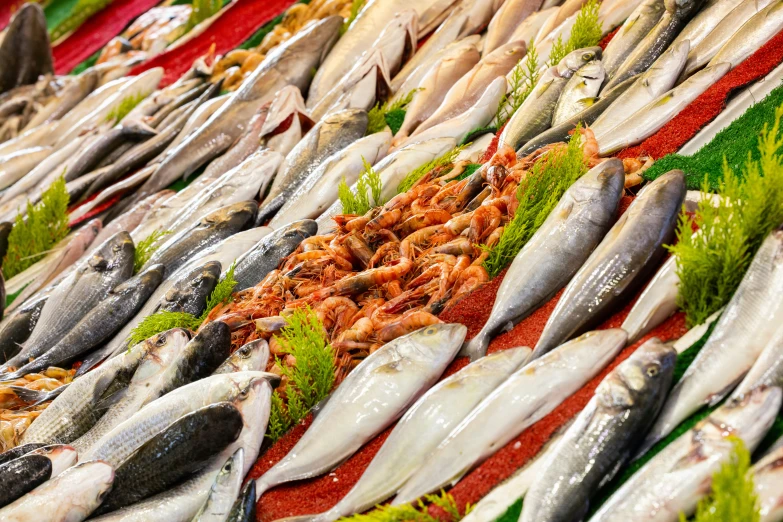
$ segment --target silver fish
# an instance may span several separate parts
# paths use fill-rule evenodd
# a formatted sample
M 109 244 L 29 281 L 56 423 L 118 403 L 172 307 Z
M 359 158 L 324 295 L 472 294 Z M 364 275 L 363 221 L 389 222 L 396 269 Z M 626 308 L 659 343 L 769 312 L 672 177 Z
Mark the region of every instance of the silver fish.
M 730 63 L 733 69 L 767 42 L 783 28 L 783 2 L 773 2 L 752 17 L 730 38 L 710 61 L 708 65 L 714 65 L 724 63 Z
M 244 465 L 244 450 L 240 447 L 225 463 L 216 477 L 215 481 L 210 490 L 207 500 L 194 518 L 192 522 L 225 522 L 234 500 L 239 494 L 242 485 Z
M 600 59 L 584 65 L 576 71 L 565 86 L 556 106 L 552 118 L 552 126 L 557 125 L 577 114 L 593 103 L 603 81 L 605 77 L 605 72 Z
M 521 24 L 534 17 L 537 11 L 541 8 L 542 0 L 506 0 L 493 16 L 489 24 L 483 50 L 485 56 L 506 43 L 520 39 L 512 36 Z M 521 40 L 526 43 L 529 42 L 530 38 Z
M 503 330 L 508 330 L 550 299 L 553 295 L 569 282 L 608 231 L 614 219 L 624 188 L 624 171 L 620 160 L 614 159 L 598 165 L 574 183 L 566 192 L 543 224 L 514 259 L 498 291 L 489 319 L 480 332 L 465 345 L 461 355 L 469 355 L 473 361 L 484 354 L 492 337 Z
M 643 0 L 636 8 L 605 48 L 603 55 L 603 63 L 608 76 L 612 77 L 617 70 L 642 40 L 659 21 L 665 12 L 664 0 Z
M 732 394 L 730 398 L 737 398 L 747 393 L 760 386 L 783 386 L 783 331 L 779 327 L 774 335 L 770 338 L 766 345 L 761 352 L 758 358 Z
M 589 522 L 603 522 L 636 520 L 668 522 L 678 521 L 681 512 L 688 516 L 695 510 L 698 500 L 709 491 L 708 487 L 712 476 L 733 453 L 735 445 L 729 437 L 739 437 L 752 453 L 774 421 L 781 404 L 781 388 L 774 387 L 756 390 L 739 401 L 733 401 L 723 406 L 664 448 L 622 485 L 602 506 Z
M 51 477 L 55 477 L 75 464 L 78 459 L 77 451 L 71 446 L 59 444 L 55 444 L 42 447 L 25 454 L 26 455 L 42 455 L 48 458 L 51 462 L 52 466 Z
M 256 480 L 257 497 L 276 485 L 322 474 L 353 454 L 365 443 L 393 422 L 435 382 L 455 356 L 466 333 L 466 327 L 458 324 L 435 324 L 391 341 L 362 361 L 336 389 L 304 435 L 283 459 Z M 367 399 L 357 403 L 356 396 L 363 396 Z
M 6 188 L 14 184 L 30 172 L 33 168 L 52 154 L 53 148 L 49 146 L 43 147 L 35 147 L 18 151 L 7 155 L 0 158 L 0 189 Z
M 592 398 L 548 455 L 541 473 L 525 496 L 520 522 L 542 522 L 580 519 L 586 515 L 591 497 L 625 462 L 660 410 L 672 381 L 677 351 L 653 337 L 640 347 L 606 376 L 598 386 Z
M 174 150 L 187 138 L 198 129 L 218 110 L 230 99 L 230 95 L 226 94 L 216 97 L 202 104 L 188 119 L 183 128 L 172 142 L 167 147 L 154 161 L 160 161 Z
M 31 129 L 45 122 L 58 120 L 72 109 L 85 98 L 97 87 L 98 77 L 98 72 L 88 70 L 79 75 L 59 92 L 40 110 L 31 119 L 26 126 L 25 130 Z
M 237 349 L 213 374 L 231 373 L 241 371 L 262 371 L 266 369 L 270 356 L 269 346 L 266 340 L 262 339 L 258 339 L 250 342 Z
M 688 41 L 691 48 L 696 48 L 704 39 L 708 37 L 715 27 L 740 4 L 742 0 L 715 0 L 705 5 L 679 34 L 672 44 L 673 45 L 683 42 Z M 736 27 L 742 24 L 735 20 Z
M 625 345 L 626 335 L 620 328 L 591 332 L 565 344 L 541 358 L 527 364 L 514 373 L 472 410 L 422 464 L 416 473 L 402 487 L 391 504 L 397 505 L 413 501 L 422 496 L 455 481 L 496 452 L 528 427 L 545 416 L 602 370 Z
M 783 316 L 783 308 L 776 297 L 778 289 L 783 285 L 783 268 L 779 255 L 783 239 L 783 231 L 777 229 L 768 236 L 756 254 L 742 281 L 726 307 L 709 338 L 683 376 L 672 391 L 662 412 L 645 441 L 642 452 L 672 431 L 682 421 L 704 405 L 715 404 L 728 394 L 750 369 L 774 334 Z M 738 345 L 744 349 L 737 350 Z
M 658 271 L 648 284 L 637 300 L 621 326 L 629 335 L 629 343 L 633 343 L 661 323 L 675 312 L 678 308 L 676 300 L 678 292 L 679 280 L 676 270 L 677 260 L 675 256 L 671 256 Z
M 783 445 L 772 450 L 754 465 L 751 471 L 755 490 L 758 497 L 759 512 L 761 522 L 779 522 L 783 517 Z

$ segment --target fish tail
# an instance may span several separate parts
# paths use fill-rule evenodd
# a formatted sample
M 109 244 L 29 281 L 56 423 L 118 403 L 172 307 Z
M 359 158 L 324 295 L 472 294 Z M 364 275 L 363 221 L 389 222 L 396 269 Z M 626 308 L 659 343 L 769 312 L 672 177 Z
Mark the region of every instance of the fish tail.
M 458 355 L 461 356 L 469 356 L 472 362 L 486 355 L 487 348 L 489 343 L 489 336 L 482 330 L 481 332 L 468 341 L 464 343 Z

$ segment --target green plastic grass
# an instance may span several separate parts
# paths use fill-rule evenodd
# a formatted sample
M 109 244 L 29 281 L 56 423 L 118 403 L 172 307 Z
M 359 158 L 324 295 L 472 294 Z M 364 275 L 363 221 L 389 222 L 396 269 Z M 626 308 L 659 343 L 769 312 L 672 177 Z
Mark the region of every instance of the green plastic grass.
M 192 9 L 191 14 L 188 20 L 186 32 L 190 30 L 200 23 L 208 19 L 218 13 L 223 6 L 223 0 L 192 0 Z
M 783 85 L 772 90 L 765 98 L 752 106 L 743 114 L 728 126 L 715 135 L 713 139 L 691 156 L 684 156 L 673 154 L 663 157 L 642 174 L 645 179 L 652 180 L 673 169 L 679 169 L 685 171 L 688 188 L 692 190 L 700 188 L 706 176 L 711 190 L 717 190 L 722 177 L 724 158 L 730 169 L 737 171 L 745 164 L 750 152 L 752 160 L 759 160 L 760 154 L 757 145 L 758 137 L 764 125 L 771 126 L 775 121 L 775 109 L 783 104 Z
M 288 324 L 276 338 L 284 353 L 293 355 L 296 359 L 296 365 L 292 367 L 285 366 L 277 356 L 275 359 L 283 374 L 288 380 L 285 392 L 285 400 L 277 391 L 273 392 L 268 428 L 265 436 L 272 442 L 276 441 L 292 427 L 303 419 L 312 407 L 325 398 L 333 388 L 335 370 L 334 351 L 324 335 L 325 330 L 314 312 L 309 308 L 298 309 L 287 319 Z
M 438 518 L 431 516 L 428 511 L 428 504 L 433 504 L 441 508 L 448 515 L 450 522 L 458 522 L 471 510 L 471 506 L 467 506 L 464 515 L 460 512 L 452 496 L 442 491 L 440 495 L 430 494 L 424 496 L 424 501 L 419 500 L 414 504 L 406 504 L 393 506 L 389 505 L 377 505 L 375 509 L 365 514 L 358 514 L 348 517 L 344 517 L 338 520 L 345 522 L 441 522 Z
M 391 128 L 392 134 L 396 134 L 399 130 L 404 119 L 406 109 L 412 100 L 417 90 L 412 90 L 397 100 L 390 104 L 388 102 L 378 103 L 368 112 L 368 125 L 366 134 L 369 135 L 383 131 L 387 125 Z

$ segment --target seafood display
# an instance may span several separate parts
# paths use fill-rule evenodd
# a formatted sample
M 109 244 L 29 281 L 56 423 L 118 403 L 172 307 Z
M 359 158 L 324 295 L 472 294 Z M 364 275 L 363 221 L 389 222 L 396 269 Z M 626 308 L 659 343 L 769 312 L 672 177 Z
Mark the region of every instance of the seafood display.
M 290 6 L 239 48 L 201 47 L 188 72 L 174 79 L 163 57 L 209 36 L 207 28 L 240 4 L 164 2 L 137 17 L 72 75 L 55 74 L 44 8 L 28 2 L 14 12 L 0 42 L 0 479 L 0 521 L 334 521 L 376 509 L 380 520 L 438 519 L 506 522 L 521 497 L 520 522 L 639 520 L 678 522 L 726 493 L 719 474 L 741 463 L 761 521 L 782 522 L 780 425 L 783 361 L 779 273 L 783 223 L 765 223 L 757 244 L 735 253 L 748 262 L 714 326 L 684 324 L 682 257 L 673 245 L 714 239 L 686 214 L 711 198 L 690 192 L 695 173 L 668 167 L 654 177 L 641 175 L 659 158 L 637 146 L 657 133 L 783 32 L 780 3 L 733 0 L 420 0 L 315 0 Z M 714 205 L 743 205 L 752 192 Z M 471 501 L 451 496 L 473 487 Z

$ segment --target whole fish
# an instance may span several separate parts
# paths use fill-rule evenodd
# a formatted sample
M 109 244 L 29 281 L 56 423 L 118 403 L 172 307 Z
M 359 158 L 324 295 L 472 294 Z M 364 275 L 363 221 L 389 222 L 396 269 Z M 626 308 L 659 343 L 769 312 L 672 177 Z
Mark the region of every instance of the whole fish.
M 252 227 L 257 211 L 257 204 L 253 201 L 244 201 L 228 205 L 213 211 L 200 218 L 196 223 L 176 234 L 162 244 L 153 254 L 143 268 L 158 264 L 163 264 L 167 271 L 174 272 L 194 255 L 207 248 L 234 234 Z
M 232 354 L 215 370 L 214 374 L 231 373 L 241 371 L 262 371 L 266 369 L 270 356 L 270 351 L 267 341 L 263 339 L 258 339 L 249 342 L 238 349 Z
M 205 102 L 189 117 L 184 126 L 177 136 L 154 161 L 159 161 L 170 154 L 174 150 L 187 138 L 203 125 L 218 110 L 230 99 L 230 94 L 223 94 Z
M 0 506 L 5 506 L 16 500 L 50 479 L 52 475 L 52 462 L 44 456 L 38 455 L 25 455 L 0 466 L 0 479 L 4 486 L 0 492 Z
M 412 9 L 408 9 L 396 13 L 385 25 L 378 37 L 371 46 L 376 49 L 380 49 L 388 66 L 389 77 L 396 75 L 404 64 L 412 58 L 416 51 L 418 38 L 418 17 L 416 11 Z
M 705 91 L 723 77 L 731 68 L 730 63 L 716 63 L 695 74 L 681 84 L 660 96 L 640 109 L 626 120 L 609 130 L 595 137 L 599 145 L 599 154 L 607 155 L 632 145 L 639 143 L 656 132 Z
M 738 31 L 749 20 L 762 10 L 768 7 L 774 0 L 743 0 L 721 19 L 717 25 L 704 37 L 698 45 L 691 44 L 691 48 L 685 68 L 681 76 L 683 80 L 692 73 L 708 63 Z
M 104 522 L 110 521 L 141 522 L 152 520 L 180 521 L 185 522 L 192 520 L 208 497 L 211 488 L 225 461 L 239 449 L 243 448 L 245 455 L 241 476 L 246 475 L 257 458 L 266 429 L 270 408 L 271 389 L 264 373 L 260 372 L 243 372 L 230 375 L 215 376 L 193 384 L 202 388 L 212 383 L 214 399 L 209 399 L 209 404 L 221 402 L 220 396 L 225 396 L 242 415 L 244 426 L 237 440 L 220 453 L 207 467 L 191 479 L 165 492 L 112 513 L 95 519 Z M 153 422 L 150 427 L 156 429 L 157 423 Z M 233 384 L 232 391 L 225 388 Z M 202 406 L 198 406 L 189 411 L 193 411 Z
M 542 225 L 514 259 L 498 291 L 489 319 L 480 332 L 465 345 L 462 354 L 470 356 L 473 361 L 484 355 L 491 338 L 504 330 L 508 330 L 550 299 L 558 291 L 567 284 L 606 234 L 613 222 L 623 191 L 625 176 L 621 161 L 613 158 L 592 169 L 578 180 L 568 189 Z
M 751 471 L 753 478 L 754 489 L 758 497 L 759 512 L 761 522 L 773 522 L 780 521 L 783 516 L 783 475 L 783 446 L 772 450 L 755 464 Z
M 663 245 L 671 243 L 686 189 L 682 171 L 670 171 L 646 187 L 607 234 L 567 286 L 547 322 L 531 357 L 536 358 L 551 350 L 596 322 L 632 290 L 646 271 L 653 267 L 665 252 Z
M 725 63 L 730 63 L 733 69 L 767 42 L 783 28 L 783 2 L 773 2 L 753 16 L 745 23 L 737 31 L 723 46 L 713 58 L 709 61 L 708 65 L 715 65 Z
M 677 522 L 680 513 L 690 516 L 695 509 L 699 499 L 708 492 L 712 476 L 733 454 L 735 446 L 730 437 L 739 437 L 751 452 L 755 449 L 774 421 L 781 404 L 781 388 L 774 387 L 755 390 L 741 400 L 727 403 L 664 448 L 626 481 L 602 506 L 589 521 L 598 522 L 640 520 Z
M 715 404 L 728 394 L 749 370 L 773 336 L 783 316 L 783 307 L 778 305 L 779 300 L 773 297 L 783 282 L 783 265 L 778 255 L 783 243 L 783 230 L 775 230 L 767 237 L 758 251 L 741 282 L 719 319 L 707 341 L 672 391 L 662 412 L 645 441 L 642 451 L 646 451 L 656 442 L 668 434 L 682 421 L 704 405 Z M 735 349 L 741 342 L 742 350 Z
M 102 397 L 108 389 L 130 381 L 141 359 L 160 337 L 154 337 L 124 352 L 95 370 L 74 380 L 33 422 L 21 437 L 20 444 L 35 443 L 70 443 L 84 434 L 95 424 L 99 417 L 98 408 Z
M 37 165 L 47 158 L 53 152 L 53 148 L 48 145 L 43 147 L 34 147 L 11 153 L 0 158 L 0 189 L 4 189 L 13 185 L 27 174 Z
M 417 84 L 403 94 L 413 93 L 413 99 L 406 109 L 404 120 L 396 136 L 404 138 L 411 134 L 417 127 L 437 110 L 452 87 L 479 62 L 481 56 L 475 45 L 468 45 L 454 46 L 438 58 Z
M 628 120 L 631 116 L 651 102 L 671 89 L 675 85 L 677 78 L 683 69 L 690 48 L 687 40 L 683 42 L 675 43 L 664 53 L 622 94 L 596 119 L 591 128 L 596 135 L 603 133 Z
M 672 45 L 687 41 L 689 42 L 691 49 L 695 48 L 708 37 L 718 24 L 742 2 L 742 0 L 715 0 L 705 5 L 679 34 Z M 735 27 L 739 27 L 742 23 L 735 20 Z
M 509 41 L 520 40 L 526 42 L 535 41 L 536 37 L 547 20 L 558 10 L 558 6 L 554 6 L 545 8 L 542 5 L 542 9 L 531 14 L 521 23 L 514 29 Z
M 579 519 L 586 516 L 591 498 L 603 482 L 611 479 L 612 474 L 624 464 L 660 410 L 672 381 L 677 351 L 653 337 L 640 347 L 626 360 L 621 363 L 601 381 L 592 398 L 565 433 L 542 465 L 542 472 L 526 494 L 520 522 L 541 522 Z
M 515 372 L 473 409 L 423 462 L 418 470 L 400 489 L 392 504 L 397 505 L 413 501 L 422 496 L 456 480 L 500 449 L 528 427 L 545 416 L 602 370 L 625 345 L 626 335 L 620 328 L 591 332 L 565 344 L 541 358 L 527 364 Z
M 154 129 L 162 129 L 172 120 L 171 116 L 176 113 L 180 109 L 188 105 L 208 91 L 217 92 L 218 84 L 201 84 L 182 93 L 153 113 L 142 119 Z
M 306 519 L 315 522 L 329 522 L 344 516 L 362 512 L 387 499 L 397 491 L 437 446 L 472 409 L 497 387 L 526 360 L 530 353 L 530 348 L 520 347 L 499 352 L 480 359 L 440 382 L 426 393 L 405 413 L 354 487 L 331 509 L 318 515 L 308 515 Z
M 4 32 L 4 36 L 0 45 L 0 94 L 19 86 L 35 83 L 41 75 L 53 73 L 53 62 L 47 27 L 44 12 L 40 5 L 33 3 L 24 3 L 15 13 Z
M 71 329 L 99 302 L 108 295 L 111 289 L 129 278 L 132 273 L 135 248 L 128 232 L 121 232 L 102 245 L 96 253 L 81 264 L 77 270 L 59 284 L 52 292 L 43 307 L 35 328 L 19 354 L 8 360 L 1 368 L 7 371 L 9 367 L 19 368 L 31 358 L 39 357 L 55 344 L 66 333 Z
M 760 386 L 783 386 L 783 331 L 778 328 L 761 352 L 758 358 L 732 394 L 730 398 L 737 398 L 747 393 Z
M 233 504 L 234 499 L 239 495 L 242 485 L 243 476 L 242 476 L 244 456 L 244 450 L 240 448 L 226 460 L 210 490 L 207 500 L 193 519 L 193 522 L 225 522 Z
M 111 487 L 114 476 L 114 472 L 111 466 L 101 461 L 93 461 L 79 464 L 71 468 L 0 510 L 0 519 L 10 522 L 20 522 L 32 520 L 55 522 L 63 522 L 80 521 L 86 519 L 94 509 L 98 507 L 103 497 Z
M 602 36 L 606 36 L 616 28 L 622 25 L 634 12 L 640 2 L 639 0 L 611 0 L 606 2 L 602 2 L 599 7 L 598 14 L 598 22 L 600 23 L 602 31 Z
M 602 59 L 607 76 L 611 78 L 634 50 L 660 20 L 665 11 L 664 0 L 643 0 L 628 18 L 605 48 Z
M 216 403 L 184 416 L 145 443 L 130 457 L 116 468 L 113 487 L 94 514 L 99 515 L 116 510 L 168 489 L 184 478 L 204 467 L 210 459 L 237 439 L 243 424 L 242 414 L 230 403 Z
M 342 179 L 349 187 L 356 182 L 365 169 L 365 164 L 374 165 L 385 156 L 391 144 L 392 134 L 388 129 L 360 139 L 327 158 L 305 179 L 301 185 L 288 199 L 268 225 L 274 229 L 301 219 L 313 219 L 319 216 L 338 199 L 338 186 Z
M 175 328 L 159 334 L 148 340 L 149 345 L 144 356 L 127 384 L 119 393 L 106 397 L 101 407 L 106 411 L 84 435 L 73 441 L 73 445 L 82 455 L 86 453 L 106 434 L 140 410 L 146 402 L 147 403 L 162 395 L 161 390 L 171 387 L 171 375 L 168 371 L 176 361 L 191 362 L 190 360 L 184 361 L 183 355 L 190 340 L 190 335 L 184 330 Z
M 94 348 L 107 339 L 126 323 L 143 305 L 163 279 L 164 269 L 163 265 L 154 265 L 110 290 L 107 296 L 91 310 L 47 352 L 21 368 L 11 375 L 5 375 L 5 379 L 14 379 L 30 373 L 43 371 L 50 366 L 61 366 L 65 363 Z
M 558 28 L 564 21 L 576 15 L 584 4 L 584 0 L 565 0 L 561 4 L 556 12 L 545 22 L 540 31 L 535 44 L 541 43 L 540 42 Z
M 252 522 L 256 520 L 256 483 L 252 480 L 247 482 L 240 492 L 228 515 L 227 522 Z
M 676 264 L 677 260 L 675 256 L 671 256 L 658 271 L 648 284 L 637 300 L 621 326 L 628 334 L 630 343 L 634 343 L 645 334 L 660 324 L 678 309 L 677 302 L 679 279 L 676 270 Z
M 71 446 L 60 444 L 54 444 L 35 449 L 27 453 L 26 456 L 36 455 L 45 457 L 51 461 L 51 477 L 55 477 L 72 466 L 77 462 L 78 458 L 76 450 Z
M 516 150 L 523 146 L 529 140 L 551 127 L 553 113 L 562 92 L 572 75 L 583 65 L 601 57 L 601 51 L 599 47 L 576 50 L 568 55 L 557 65 L 551 67 L 544 72 L 533 90 L 507 123 L 499 139 L 499 146 L 510 146 Z
M 367 130 L 368 120 L 367 112 L 360 109 L 349 109 L 330 114 L 319 122 L 289 153 L 280 167 L 268 194 L 259 206 L 259 211 L 256 223 L 261 224 L 271 219 L 274 215 L 312 172 L 317 168 L 323 160 L 364 136 Z
M 511 37 L 517 28 L 531 18 L 534 17 L 536 12 L 541 8 L 542 0 L 506 0 L 493 16 L 489 24 L 483 50 L 485 56 L 507 43 L 516 40 Z M 531 39 L 523 39 L 522 41 L 526 43 Z
M 319 21 L 298 32 L 294 36 L 274 49 L 243 83 L 241 87 L 203 124 L 166 157 L 158 170 L 137 192 L 137 200 L 168 186 L 180 177 L 186 177 L 203 164 L 227 149 L 245 131 L 249 116 L 253 114 L 281 88 L 287 85 L 295 85 L 305 92 L 314 69 L 323 70 L 319 65 L 330 50 L 343 23 L 343 18 L 336 16 L 330 16 Z
M 166 190 L 152 195 L 137 203 L 113 219 L 103 228 L 95 239 L 93 245 L 100 245 L 106 240 L 115 234 L 122 231 L 130 232 L 135 229 L 144 217 L 155 208 L 156 205 L 161 203 L 175 194 L 175 191 Z
M 605 72 L 600 59 L 586 64 L 576 71 L 565 86 L 556 106 L 552 118 L 552 126 L 557 125 L 568 119 L 593 103 L 605 78 Z
M 506 78 L 501 76 L 495 78 L 486 88 L 473 105 L 463 112 L 455 116 L 429 128 L 419 133 L 415 133 L 397 145 L 398 148 L 438 138 L 450 137 L 461 143 L 471 131 L 488 125 L 496 113 L 499 102 L 506 93 Z
M 435 382 L 455 356 L 466 334 L 466 327 L 458 324 L 435 324 L 391 341 L 362 361 L 336 389 L 304 435 L 283 459 L 256 480 L 257 496 L 274 486 L 290 481 L 317 476 L 329 470 L 353 454 L 365 443 L 393 422 Z M 367 398 L 358 402 L 354 398 L 359 396 Z
M 77 76 L 70 82 L 59 92 L 54 95 L 51 100 L 32 117 L 25 127 L 25 130 L 33 128 L 45 122 L 58 120 L 66 114 L 91 93 L 97 86 L 99 78 L 97 71 L 91 70 L 87 70 Z
M 413 134 L 417 134 L 457 116 L 468 110 L 483 94 L 489 85 L 498 77 L 503 77 L 525 56 L 526 46 L 524 42 L 518 41 L 513 41 L 501 46 L 486 56 L 464 76 L 450 88 L 443 101 L 434 113 L 417 128 Z
M 609 81 L 605 84 L 604 89 L 609 89 L 630 77 L 648 69 L 655 61 L 670 45 L 675 38 L 693 17 L 702 7 L 704 0 L 664 0 L 665 11 L 660 19 L 628 55 L 614 73 L 609 75 Z

